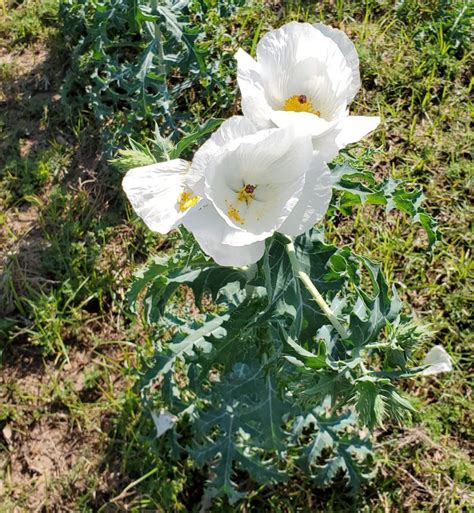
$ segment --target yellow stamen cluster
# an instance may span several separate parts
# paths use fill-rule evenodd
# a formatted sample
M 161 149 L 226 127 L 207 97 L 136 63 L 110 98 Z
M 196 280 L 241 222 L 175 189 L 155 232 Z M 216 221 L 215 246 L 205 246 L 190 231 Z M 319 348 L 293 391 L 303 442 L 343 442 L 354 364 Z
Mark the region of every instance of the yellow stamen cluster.
M 177 203 L 177 208 L 179 212 L 185 212 L 198 203 L 199 197 L 195 195 L 191 192 L 182 192 L 178 198 Z
M 254 192 L 256 188 L 256 186 L 248 184 L 242 187 L 237 193 L 237 197 L 239 201 L 245 201 L 246 204 L 248 204 L 250 200 L 254 199 Z
M 315 110 L 310 99 L 305 95 L 294 95 L 287 99 L 283 107 L 283 111 L 306 112 L 319 116 L 320 116 L 320 111 Z
M 228 213 L 229 218 L 238 223 L 242 225 L 244 224 L 244 221 L 241 216 L 239 212 L 236 208 L 231 205 L 228 208 L 227 215 Z

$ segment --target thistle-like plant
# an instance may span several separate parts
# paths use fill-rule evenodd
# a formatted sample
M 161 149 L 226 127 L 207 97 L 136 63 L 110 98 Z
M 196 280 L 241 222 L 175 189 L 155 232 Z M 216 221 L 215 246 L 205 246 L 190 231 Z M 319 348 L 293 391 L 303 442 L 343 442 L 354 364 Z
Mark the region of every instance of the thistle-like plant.
M 162 129 L 177 134 L 193 117 L 179 108 L 191 88 L 197 91 L 197 95 L 207 97 L 212 88 L 219 89 L 229 104 L 233 93 L 223 82 L 222 70 L 226 68 L 226 58 L 214 59 L 202 43 L 199 31 L 190 20 L 206 18 L 212 9 L 218 16 L 226 17 L 243 4 L 243 0 L 227 0 L 223 2 L 210 2 L 183 0 L 61 0 L 60 5 L 60 19 L 64 26 L 65 41 L 71 51 L 71 66 L 62 89 L 62 96 L 66 108 L 85 97 L 89 108 L 102 126 L 104 149 L 109 156 L 130 136 L 135 136 L 151 125 L 153 121 L 159 122 Z
M 417 366 L 412 352 L 425 333 L 403 310 L 396 288 L 389 286 L 379 265 L 345 247 L 338 247 L 326 241 L 321 223 L 327 211 L 347 213 L 354 204 L 371 203 L 401 210 L 426 229 L 431 247 L 437 240 L 436 224 L 421 206 L 421 191 L 408 191 L 403 183 L 389 179 L 378 183 L 370 172 L 329 163 L 339 149 L 365 135 L 378 124 L 378 118 L 349 118 L 347 106 L 359 87 L 358 62 L 353 45 L 343 33 L 327 27 L 293 23 L 265 36 L 257 48 L 257 62 L 239 52 L 239 82 L 243 94 L 244 114 L 225 121 L 199 149 L 190 163 L 180 158 L 185 149 L 216 126 L 213 120 L 176 145 L 156 134 L 155 145 L 167 159 L 153 164 L 154 152 L 136 144 L 117 161 L 129 168 L 122 185 L 135 211 L 152 230 L 164 233 L 177 228 L 181 235 L 171 255 L 154 257 L 136 276 L 128 295 L 134 313 L 143 310 L 146 321 L 157 328 L 154 354 L 143 373 L 143 397 L 152 410 L 158 436 L 167 436 L 174 454 L 184 451 L 208 471 L 208 495 L 226 495 L 232 502 L 242 497 L 235 477 L 243 471 L 259 482 L 270 483 L 288 479 L 291 461 L 305 470 L 323 487 L 342 480 L 352 492 L 375 472 L 369 432 L 389 415 L 401 421 L 413 408 L 396 386 L 401 378 L 451 369 L 449 357 L 440 347 L 432 351 L 426 365 Z M 175 293 L 184 286 L 193 291 L 193 315 L 174 306 Z M 162 409 L 156 412 L 157 386 Z

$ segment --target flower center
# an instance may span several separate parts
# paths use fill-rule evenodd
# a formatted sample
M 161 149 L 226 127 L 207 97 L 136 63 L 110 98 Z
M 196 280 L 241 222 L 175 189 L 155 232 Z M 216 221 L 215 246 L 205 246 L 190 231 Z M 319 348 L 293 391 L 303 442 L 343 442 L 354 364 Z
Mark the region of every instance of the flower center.
M 320 111 L 315 110 L 310 99 L 305 95 L 294 95 L 287 99 L 283 107 L 283 111 L 306 112 L 319 116 L 320 116 Z
M 245 201 L 247 205 L 248 204 L 250 200 L 254 199 L 253 195 L 256 188 L 256 185 L 246 184 L 238 191 L 237 196 L 239 201 Z
M 248 205 L 250 201 L 254 199 L 254 193 L 257 187 L 256 185 L 248 184 L 244 184 L 244 186 L 236 192 L 237 196 L 237 200 L 240 202 L 244 202 Z M 245 225 L 245 220 L 242 216 L 239 210 L 238 205 L 234 206 L 233 204 L 226 200 L 227 210 L 227 216 L 235 222 L 241 225 Z
M 179 196 L 177 202 L 177 208 L 179 212 L 185 212 L 198 203 L 199 197 L 192 192 L 183 192 Z

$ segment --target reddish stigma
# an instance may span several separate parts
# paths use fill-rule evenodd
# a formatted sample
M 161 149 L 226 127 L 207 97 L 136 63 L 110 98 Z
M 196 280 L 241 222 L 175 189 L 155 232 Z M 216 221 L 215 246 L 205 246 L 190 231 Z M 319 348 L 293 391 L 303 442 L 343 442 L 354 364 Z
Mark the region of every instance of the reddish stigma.
M 298 98 L 298 102 L 302 104 L 306 103 L 307 101 L 307 96 L 305 95 L 300 95 Z
M 248 185 L 245 186 L 245 192 L 249 194 L 252 194 L 255 190 L 256 187 L 253 185 L 248 184 Z

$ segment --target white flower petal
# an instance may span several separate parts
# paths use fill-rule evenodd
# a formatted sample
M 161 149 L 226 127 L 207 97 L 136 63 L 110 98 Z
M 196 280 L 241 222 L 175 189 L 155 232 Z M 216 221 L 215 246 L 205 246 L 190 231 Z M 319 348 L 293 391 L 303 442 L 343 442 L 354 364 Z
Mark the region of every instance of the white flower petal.
M 248 53 L 241 49 L 239 49 L 235 55 L 238 67 L 237 74 L 237 79 L 239 87 L 242 93 L 249 94 L 251 95 L 259 92 L 264 93 L 264 88 L 261 79 L 261 71 L 260 66 Z
M 281 109 L 290 96 L 297 94 L 308 94 L 307 88 L 314 82 L 313 89 L 322 88 L 321 78 L 328 83 L 323 87 L 328 91 L 332 91 L 334 104 L 330 110 L 337 111 L 340 103 L 345 103 L 348 96 L 347 89 L 352 82 L 352 71 L 338 45 L 331 39 L 308 23 L 291 22 L 276 30 L 271 31 L 264 36 L 257 45 L 257 62 L 260 66 L 260 77 L 264 87 L 266 99 L 271 107 L 275 109 Z M 315 110 L 320 110 L 318 106 L 314 105 Z
M 163 409 L 157 411 L 151 411 L 151 415 L 156 429 L 156 437 L 158 438 L 162 436 L 165 432 L 172 428 L 178 419 L 173 415 L 167 411 Z
M 269 106 L 263 94 L 263 93 L 258 94 L 242 96 L 241 102 L 241 106 L 244 116 L 248 119 L 260 130 L 267 129 L 275 127 L 275 124 L 271 121 L 271 117 L 274 112 Z
M 376 116 L 346 116 L 340 120 L 338 124 L 334 126 L 328 131 L 318 136 L 313 136 L 313 144 L 314 150 L 318 152 L 324 161 L 329 162 L 335 158 L 340 150 L 344 148 L 349 144 L 357 142 L 377 127 L 380 122 L 380 118 Z
M 323 135 L 337 125 L 338 121 L 336 120 L 329 122 L 324 119 L 307 112 L 279 111 L 272 111 L 271 119 L 278 127 L 285 127 L 294 126 L 302 131 L 312 135 L 314 137 Z
M 343 54 L 349 67 L 352 69 L 352 82 L 347 89 L 347 102 L 350 103 L 355 96 L 359 89 L 361 84 L 359 68 L 359 61 L 356 49 L 353 43 L 343 31 L 317 22 L 314 27 L 326 36 L 332 39 L 336 43 Z
M 265 129 L 274 127 L 270 120 L 272 110 L 266 99 L 260 72 L 260 66 L 251 56 L 241 49 L 239 49 L 235 56 L 238 65 L 237 70 L 237 80 L 242 96 L 241 106 L 245 117 L 251 121 L 258 129 Z
M 324 217 L 330 202 L 332 194 L 331 179 L 330 170 L 316 153 L 306 174 L 305 185 L 299 201 L 288 217 L 281 226 L 278 231 L 290 236 L 296 236 L 310 229 L 316 223 Z
M 235 230 L 228 225 L 217 212 L 212 204 L 202 201 L 183 220 L 184 226 L 192 232 L 204 253 L 212 257 L 219 265 L 240 267 L 257 262 L 263 255 L 265 248 L 265 242 L 255 242 L 248 245 L 233 247 L 222 243 L 225 235 Z
M 312 143 L 308 135 L 298 133 L 291 127 L 287 129 L 275 129 L 263 131 L 241 139 L 238 145 L 222 154 L 209 169 L 206 178 L 205 194 L 229 225 L 239 229 L 227 235 L 223 242 L 232 245 L 244 245 L 270 236 L 283 222 L 297 203 L 304 184 L 304 175 L 312 159 Z M 241 198 L 241 190 L 248 184 L 256 190 L 248 201 Z
M 217 264 L 230 267 L 243 267 L 255 263 L 261 259 L 265 250 L 265 242 L 261 241 L 255 242 L 244 246 L 234 247 L 224 244 L 219 241 L 212 241 L 208 239 L 202 240 L 197 235 L 196 238 L 203 252 L 212 257 Z
M 257 59 L 253 59 L 241 49 L 237 53 L 239 84 L 242 95 L 242 111 L 259 129 L 294 125 L 314 136 L 315 149 L 325 161 L 329 162 L 348 144 L 358 141 L 377 126 L 379 118 L 348 117 L 348 106 L 360 87 L 359 61 L 355 47 L 343 32 L 325 25 L 291 22 L 278 29 L 265 34 L 257 46 Z
M 441 345 L 436 345 L 431 348 L 425 357 L 423 361 L 423 365 L 428 365 L 430 366 L 421 372 L 422 375 L 432 375 L 444 372 L 451 372 L 453 369 L 453 364 L 452 359 L 449 355 Z
M 222 151 L 225 146 L 234 142 L 235 140 L 250 134 L 257 132 L 257 127 L 254 126 L 250 120 L 242 116 L 233 116 L 224 122 L 198 150 L 194 157 L 188 174 L 186 178 L 186 183 L 198 196 L 203 196 L 205 172 L 211 161 Z
M 317 152 L 321 159 L 326 162 L 331 162 L 338 154 L 340 149 L 336 141 L 336 137 L 337 133 L 336 129 L 333 127 L 322 135 L 313 137 L 312 139 L 314 152 Z
M 315 57 L 308 57 L 306 59 L 296 62 L 289 68 L 284 70 L 281 74 L 278 86 L 282 100 L 270 100 L 270 105 L 277 111 L 288 111 L 289 108 L 287 102 L 292 99 L 304 95 L 310 103 L 313 110 L 317 112 L 317 116 L 326 120 L 333 120 L 344 114 L 347 108 L 347 103 L 346 99 L 347 95 L 346 87 L 343 82 L 334 83 L 334 72 L 329 69 L 325 63 L 323 64 Z
M 182 218 L 186 215 L 186 211 L 182 212 L 176 207 L 179 198 L 185 187 L 184 180 L 190 165 L 187 161 L 176 159 L 173 160 L 133 169 L 127 172 L 122 182 L 123 188 L 134 210 L 151 230 L 165 234 L 177 226 Z
M 341 149 L 351 143 L 357 142 L 369 133 L 373 131 L 380 123 L 380 118 L 377 116 L 347 116 L 338 123 L 337 128 L 338 133 L 336 137 L 336 143 Z
M 232 116 L 223 122 L 217 131 L 214 132 L 208 142 L 212 143 L 215 147 L 220 148 L 226 145 L 234 143 L 235 140 L 242 137 L 256 133 L 257 129 L 249 120 L 242 116 Z

